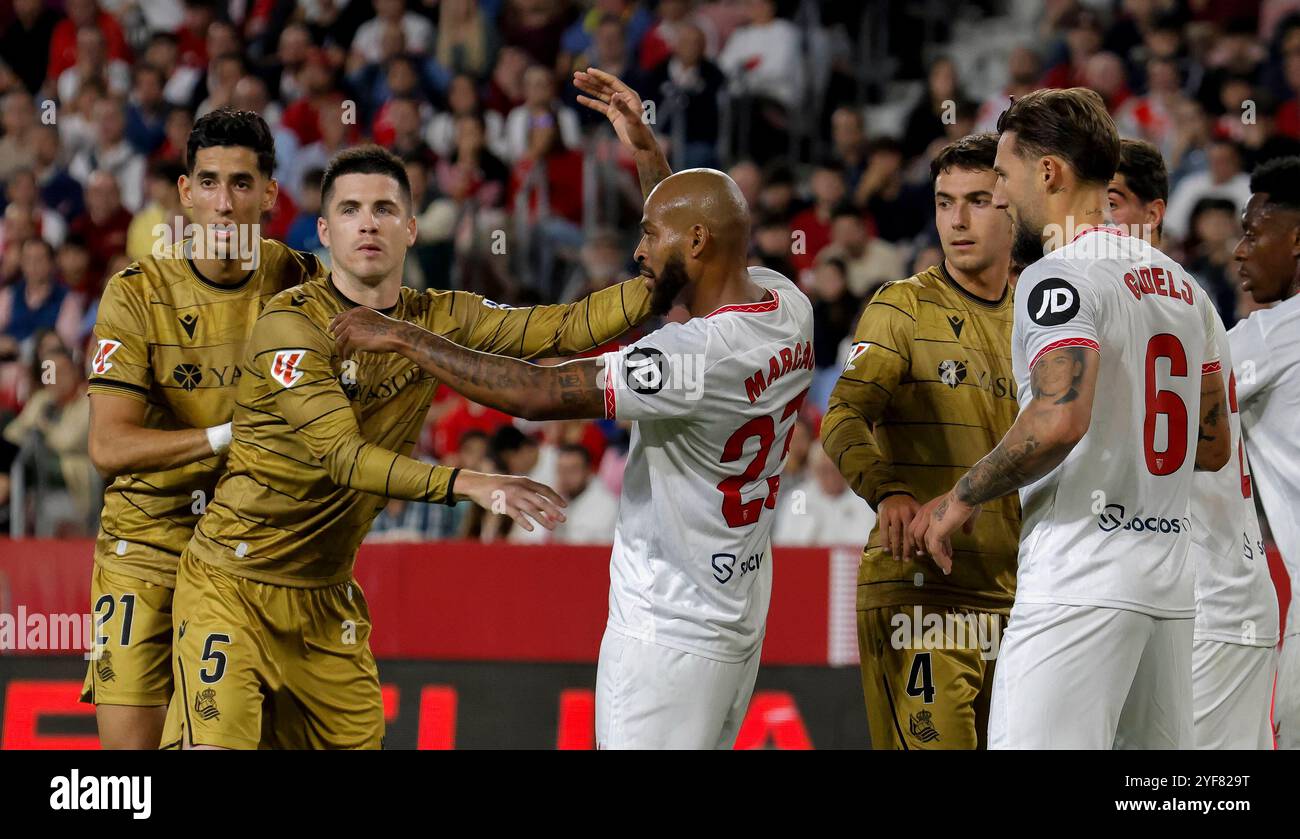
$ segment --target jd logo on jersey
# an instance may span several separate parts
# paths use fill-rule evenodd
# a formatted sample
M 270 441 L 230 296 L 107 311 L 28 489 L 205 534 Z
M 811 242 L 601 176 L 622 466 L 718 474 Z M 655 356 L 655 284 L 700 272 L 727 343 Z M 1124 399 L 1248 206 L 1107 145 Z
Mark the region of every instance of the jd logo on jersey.
M 637 393 L 651 395 L 658 393 L 663 388 L 666 378 L 664 370 L 665 363 L 662 351 L 652 348 L 636 348 L 627 355 L 625 361 L 626 382 L 630 389 Z
M 179 317 L 178 320 L 189 338 L 193 339 L 198 320 L 198 316 L 192 313 L 186 313 L 183 317 Z
M 1028 313 L 1034 322 L 1043 326 L 1057 326 L 1067 323 L 1077 315 L 1079 310 L 1079 300 L 1078 293 L 1070 283 L 1060 278 L 1049 278 L 1038 284 L 1031 293 L 1028 302 Z
M 941 362 L 938 368 L 938 374 L 941 382 L 954 389 L 967 378 L 967 368 L 965 363 L 957 360 L 946 360 Z
M 172 374 L 173 378 L 179 386 L 188 392 L 192 391 L 202 382 L 202 371 L 200 367 L 196 365 L 188 363 L 182 363 L 175 367 Z

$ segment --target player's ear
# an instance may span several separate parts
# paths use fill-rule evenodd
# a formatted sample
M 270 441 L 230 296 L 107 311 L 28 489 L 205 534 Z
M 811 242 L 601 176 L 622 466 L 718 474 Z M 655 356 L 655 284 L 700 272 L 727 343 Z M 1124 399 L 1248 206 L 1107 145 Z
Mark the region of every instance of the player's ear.
M 268 182 L 263 197 L 261 208 L 263 212 L 270 212 L 275 205 L 278 197 L 278 181 L 272 177 Z
M 178 179 L 177 183 L 178 195 L 182 207 L 186 209 L 193 209 L 192 188 L 192 184 L 187 174 L 182 174 Z
M 1164 199 L 1156 198 L 1148 207 L 1148 222 L 1153 230 L 1159 228 L 1162 223 L 1166 210 L 1166 203 Z
M 689 249 L 691 256 L 695 257 L 699 256 L 710 237 L 708 229 L 703 224 L 696 224 L 691 227 Z
M 1292 226 L 1291 235 L 1292 240 L 1291 251 L 1291 256 L 1294 258 L 1300 259 L 1300 225 Z
M 329 226 L 325 216 L 323 214 L 318 216 L 316 221 L 317 227 L 318 237 L 323 247 L 330 248 Z
M 416 241 L 418 230 L 418 226 L 417 221 L 414 215 L 409 215 L 407 221 L 407 248 L 413 247 Z

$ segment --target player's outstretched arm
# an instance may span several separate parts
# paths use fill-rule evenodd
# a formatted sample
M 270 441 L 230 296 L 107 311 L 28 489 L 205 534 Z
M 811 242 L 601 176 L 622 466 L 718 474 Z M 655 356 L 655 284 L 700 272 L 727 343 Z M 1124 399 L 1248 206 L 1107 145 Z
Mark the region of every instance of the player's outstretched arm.
M 331 325 L 340 356 L 347 359 L 357 352 L 396 352 L 412 360 L 423 370 L 475 402 L 529 420 L 604 418 L 605 414 L 604 394 L 599 382 L 604 363 L 599 359 L 581 359 L 554 366 L 543 366 L 516 359 L 468 349 L 411 323 L 390 318 L 368 308 L 357 307 L 335 317 Z
M 1032 397 L 999 444 L 960 479 L 952 491 L 928 503 L 912 521 L 913 541 L 924 546 L 945 573 L 951 573 L 951 535 L 969 522 L 983 503 L 1001 497 L 1039 479 L 1063 462 L 1089 429 L 1100 358 L 1095 351 L 1079 347 L 1066 347 L 1047 352 L 1036 362 L 1030 374 Z
M 1202 375 L 1200 402 L 1200 420 L 1195 462 L 1195 470 L 1216 472 L 1225 466 L 1231 458 L 1231 434 L 1228 416 L 1228 407 L 1223 374 L 1217 369 Z
M 606 116 L 609 120 L 621 142 L 632 150 L 644 199 L 658 184 L 672 174 L 672 170 L 647 121 L 643 103 L 636 91 L 612 74 L 594 67 L 584 71 L 575 71 L 573 81 L 575 86 L 585 94 L 577 97 L 578 103 Z
M 230 423 L 208 429 L 196 428 L 165 431 L 144 426 L 147 404 L 132 397 L 100 392 L 90 394 L 90 428 L 88 438 L 89 455 L 97 471 L 106 479 L 129 473 L 160 471 L 175 468 L 209 458 L 224 452 L 230 441 Z

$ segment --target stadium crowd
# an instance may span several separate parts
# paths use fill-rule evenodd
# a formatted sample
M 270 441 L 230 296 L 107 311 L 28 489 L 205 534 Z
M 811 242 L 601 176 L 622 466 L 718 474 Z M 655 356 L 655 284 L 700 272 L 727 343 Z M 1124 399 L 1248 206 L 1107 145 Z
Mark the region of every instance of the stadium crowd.
M 402 156 L 412 181 L 419 235 L 405 268 L 410 287 L 469 289 L 506 304 L 570 301 L 632 275 L 641 199 L 634 168 L 601 116 L 578 105 L 571 72 L 594 65 L 621 77 L 638 91 L 675 168 L 722 167 L 741 185 L 753 212 L 752 260 L 796 279 L 814 302 L 817 376 L 790 454 L 776 531 L 777 543 L 863 545 L 873 518 L 819 449 L 817 427 L 862 305 L 883 282 L 904 278 L 940 260 L 928 163 L 941 146 L 970 132 L 990 130 L 1010 97 L 1044 86 L 1088 86 L 1101 93 L 1124 136 L 1146 139 L 1161 149 L 1171 174 L 1165 245 L 1210 293 L 1229 327 L 1250 310 L 1236 286 L 1233 256 L 1253 165 L 1300 149 L 1300 2 L 1291 0 L 1120 0 L 956 3 L 942 15 L 900 3 L 840 3 L 811 0 L 245 0 L 8 0 L 0 4 L 0 316 L 0 517 L 17 516 L 21 531 L 60 536 L 93 533 L 98 481 L 87 456 L 84 364 L 104 280 L 155 247 L 158 225 L 185 224 L 176 189 L 186 138 L 196 117 L 227 105 L 262 113 L 276 137 L 279 202 L 263 221 L 262 234 L 327 258 L 316 234 L 322 170 L 335 151 L 370 140 Z M 612 534 L 628 431 L 611 422 L 523 423 L 445 391 L 433 403 L 416 455 L 428 460 L 529 475 L 556 488 L 581 512 L 547 539 L 605 543 Z M 376 522 L 371 539 L 537 538 L 465 503 L 453 509 L 392 501 Z M 1015 37 L 987 42 L 962 36 L 991 26 Z

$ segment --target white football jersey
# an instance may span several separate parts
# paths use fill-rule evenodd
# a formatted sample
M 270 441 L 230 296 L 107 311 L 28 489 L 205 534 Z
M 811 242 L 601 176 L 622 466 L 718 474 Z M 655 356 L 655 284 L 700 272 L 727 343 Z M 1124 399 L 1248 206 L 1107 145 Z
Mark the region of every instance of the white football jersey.
M 1179 265 L 1146 242 L 1111 228 L 1090 228 L 1023 271 L 1015 290 L 1013 362 L 1022 410 L 1032 399 L 1031 370 L 1043 355 L 1055 349 L 1077 347 L 1101 356 L 1089 430 L 1060 465 L 1020 491 L 1023 513 L 1017 583 L 1017 602 L 1118 607 L 1167 618 L 1195 617 L 1194 578 L 1187 559 L 1191 533 L 1188 505 L 1198 437 L 1201 376 L 1220 369 L 1212 322 L 1213 307 L 1199 285 Z
M 772 577 L 770 539 L 780 481 L 796 416 L 813 378 L 811 303 L 789 280 L 769 269 L 749 268 L 751 280 L 768 289 L 771 297 L 761 303 L 723 307 L 707 316 L 668 325 L 630 346 L 604 355 L 606 416 L 635 422 L 624 476 L 611 562 L 609 628 L 628 636 L 725 661 L 743 661 L 762 643 Z
M 1228 375 L 1229 421 L 1233 453 L 1229 463 L 1217 472 L 1195 472 L 1190 503 L 1192 527 L 1191 557 L 1195 574 L 1196 604 L 1195 639 L 1265 647 L 1275 647 L 1279 640 L 1278 601 L 1269 570 L 1256 510 L 1249 457 L 1242 440 L 1235 369 L 1226 331 L 1216 311 L 1214 318 L 1215 337 L 1224 373 Z
M 1300 634 L 1300 539 L 1300 518 L 1295 507 L 1300 499 L 1300 431 L 1296 430 L 1300 411 L 1300 297 L 1292 297 L 1269 309 L 1255 312 L 1228 332 L 1234 362 L 1242 431 L 1250 457 L 1253 485 L 1258 491 L 1274 540 L 1290 576 L 1292 595 L 1286 635 Z

